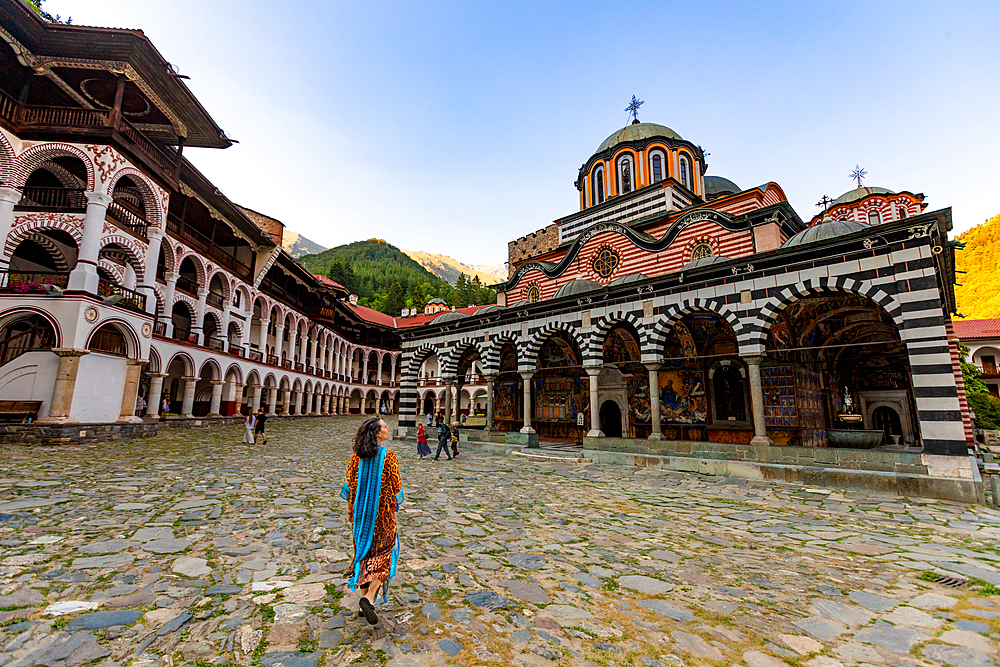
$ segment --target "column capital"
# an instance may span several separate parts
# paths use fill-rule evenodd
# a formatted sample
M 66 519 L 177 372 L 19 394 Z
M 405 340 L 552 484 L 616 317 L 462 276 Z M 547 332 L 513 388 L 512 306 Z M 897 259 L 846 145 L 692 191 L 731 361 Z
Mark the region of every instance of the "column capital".
M 71 348 L 51 348 L 53 353 L 60 357 L 81 357 L 90 353 L 90 351 L 81 349 Z
M 187 382 L 196 382 L 200 380 L 202 378 L 195 376 L 182 376 L 181 380 L 182 379 Z
M 534 371 L 519 371 L 519 375 L 521 376 L 524 381 L 530 381 L 533 377 L 535 373 Z
M 227 383 L 225 380 L 212 380 L 214 381 L 210 381 L 210 384 L 214 386 L 221 386 Z
M 180 275 L 179 273 L 175 272 L 165 272 L 164 276 L 165 282 L 170 283 L 176 283 Z
M 147 238 L 150 242 L 162 240 L 164 235 L 164 231 L 162 228 L 150 225 L 147 230 Z
M 132 366 L 143 366 L 150 362 L 145 359 L 127 359 L 126 361 L 127 365 Z
M 588 375 L 592 376 L 596 376 L 600 374 L 603 369 L 603 366 L 584 366 L 583 368 Z
M 147 375 L 152 378 L 164 378 L 168 376 L 168 374 L 166 373 L 151 372 L 147 373 Z
M 489 382 L 494 382 L 498 379 L 499 375 L 500 374 L 484 374 L 483 376 L 486 381 Z
M 204 300 L 207 296 L 210 290 L 206 287 L 199 287 L 196 291 L 197 296 L 199 300 Z
M 22 192 L 16 189 L 8 187 L 0 187 L 0 202 L 14 204 L 14 205 L 18 204 L 22 196 Z
M 446 385 L 451 386 L 455 384 L 457 378 L 454 376 L 442 376 L 442 379 Z
M 648 363 L 643 364 L 648 371 L 658 371 L 663 369 L 664 364 L 660 362 L 652 362 Z
M 767 357 L 763 354 L 750 353 L 752 354 L 741 354 L 740 356 L 747 364 L 759 366 Z
M 84 192 L 88 205 L 94 205 L 106 208 L 112 203 L 113 199 L 110 195 L 100 192 Z

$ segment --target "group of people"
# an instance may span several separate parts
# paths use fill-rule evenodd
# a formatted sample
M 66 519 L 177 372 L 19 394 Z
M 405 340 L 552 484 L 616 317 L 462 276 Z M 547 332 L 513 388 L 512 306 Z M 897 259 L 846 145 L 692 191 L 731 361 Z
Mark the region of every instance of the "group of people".
M 260 408 L 256 414 L 251 411 L 247 414 L 244 424 L 245 428 L 242 443 L 255 444 L 259 438 L 261 444 L 267 445 L 267 438 L 265 430 L 265 425 L 268 419 L 263 408 Z
M 454 421 L 450 427 L 442 421 L 438 423 L 438 449 L 433 458 L 438 461 L 443 450 L 449 461 L 459 456 L 458 444 L 459 440 L 459 421 Z M 418 425 L 417 442 L 417 449 L 418 457 L 422 459 L 431 455 L 431 451 L 428 445 L 428 435 L 422 422 Z M 428 430 L 430 427 L 430 416 L 428 416 Z

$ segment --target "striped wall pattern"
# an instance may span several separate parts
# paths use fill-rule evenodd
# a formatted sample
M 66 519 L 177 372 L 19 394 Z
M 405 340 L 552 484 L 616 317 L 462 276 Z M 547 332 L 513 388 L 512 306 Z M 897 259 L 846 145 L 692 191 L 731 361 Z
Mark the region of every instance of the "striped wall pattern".
M 519 370 L 533 370 L 544 339 L 557 329 L 568 332 L 592 361 L 609 328 L 600 326 L 605 317 L 623 312 L 632 313 L 642 326 L 635 329 L 646 338 L 642 350 L 644 363 L 661 357 L 665 326 L 690 309 L 719 313 L 734 326 L 740 355 L 756 355 L 764 353 L 768 330 L 778 312 L 795 299 L 810 295 L 843 292 L 861 294 L 873 300 L 891 316 L 906 347 L 912 372 L 913 393 L 919 429 L 927 453 L 965 455 L 967 438 L 947 333 L 948 318 L 941 296 L 941 285 L 929 237 L 918 235 L 913 227 L 909 238 L 865 249 L 855 242 L 850 252 L 836 247 L 825 251 L 825 255 L 737 277 L 721 275 L 695 283 L 676 284 L 653 293 L 631 292 L 620 301 L 604 305 L 579 299 L 572 310 L 557 316 L 522 314 L 515 322 L 503 324 L 483 323 L 479 330 L 413 332 L 420 338 L 403 342 L 404 358 L 427 344 L 438 350 L 450 348 L 461 339 L 476 336 L 495 343 L 487 351 L 484 371 L 496 372 L 501 336 L 518 340 Z M 405 425 L 415 414 L 403 412 L 400 424 Z M 651 312 L 653 317 L 638 316 Z
M 620 311 L 616 313 L 611 313 L 602 318 L 599 322 L 593 325 L 593 330 L 587 341 L 587 346 L 582 348 L 583 362 L 585 366 L 601 364 L 603 359 L 603 346 L 608 333 L 618 324 L 629 324 L 638 333 L 640 349 L 646 349 L 649 345 L 649 331 L 641 320 L 641 310 L 636 312 L 628 312 Z
M 971 411 L 968 404 L 961 364 L 961 359 L 959 351 L 959 341 L 950 320 L 946 320 L 945 324 L 948 338 L 953 374 L 955 378 L 960 407 L 962 413 L 966 439 L 969 447 L 975 447 L 975 440 L 971 417 Z

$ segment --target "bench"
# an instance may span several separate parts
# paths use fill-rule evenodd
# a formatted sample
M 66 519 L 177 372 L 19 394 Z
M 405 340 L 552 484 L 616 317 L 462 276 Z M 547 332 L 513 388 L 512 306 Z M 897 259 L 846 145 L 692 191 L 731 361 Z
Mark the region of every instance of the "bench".
M 24 401 L 0 400 L 0 421 L 5 422 L 9 422 L 18 421 L 22 423 L 26 422 L 29 417 L 36 421 L 38 412 L 42 404 L 42 401 Z

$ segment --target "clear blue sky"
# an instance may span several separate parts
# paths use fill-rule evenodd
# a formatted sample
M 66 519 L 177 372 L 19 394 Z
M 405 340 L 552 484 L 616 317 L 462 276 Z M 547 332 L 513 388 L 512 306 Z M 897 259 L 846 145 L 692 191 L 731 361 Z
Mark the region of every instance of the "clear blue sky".
M 866 184 L 925 193 L 931 209 L 953 206 L 956 232 L 969 228 L 1000 212 L 995 195 L 1000 178 L 1000 140 L 997 132 L 1000 2 L 494 2 L 222 2 L 218 0 L 47 0 L 45 8 L 82 24 L 143 29 L 166 59 L 192 78 L 187 83 L 220 125 L 241 143 L 225 151 L 191 150 L 185 153 L 234 201 L 282 220 L 291 229 L 327 247 L 376 236 L 400 247 L 446 254 L 468 263 L 490 264 L 506 261 L 508 242 L 578 209 L 575 174 L 603 139 L 626 123 L 624 108 L 633 94 L 646 101 L 639 118 L 666 125 L 711 153 L 708 173 L 726 176 L 745 188 L 771 181 L 779 183 L 802 218 L 809 220 L 821 195 L 836 196 L 852 188 L 849 173 L 858 163 L 870 172 Z

